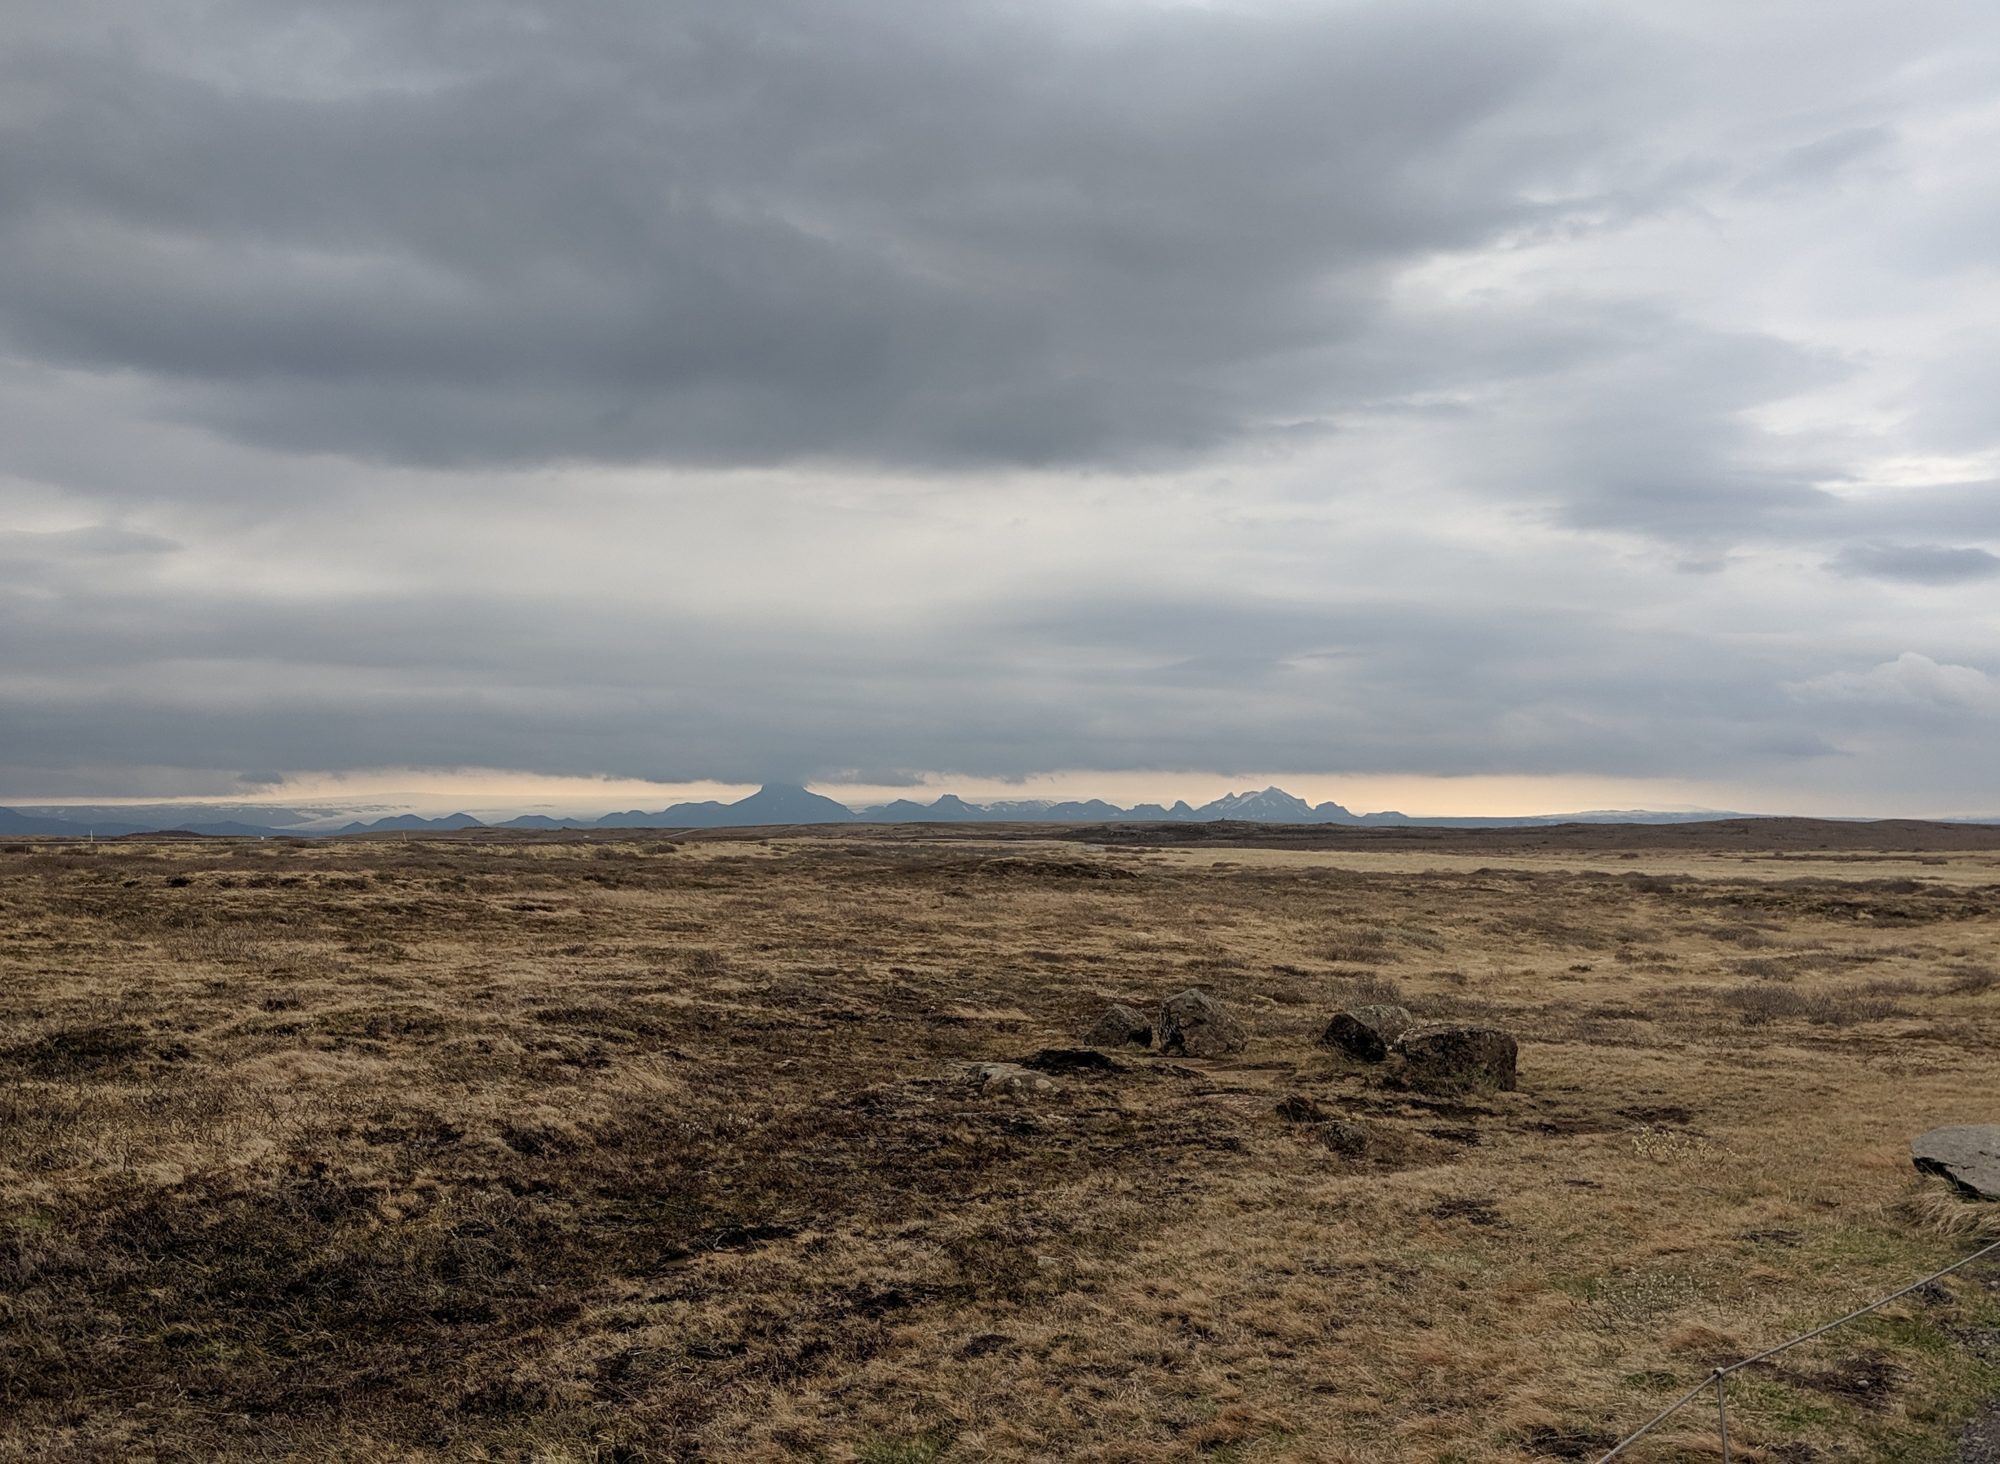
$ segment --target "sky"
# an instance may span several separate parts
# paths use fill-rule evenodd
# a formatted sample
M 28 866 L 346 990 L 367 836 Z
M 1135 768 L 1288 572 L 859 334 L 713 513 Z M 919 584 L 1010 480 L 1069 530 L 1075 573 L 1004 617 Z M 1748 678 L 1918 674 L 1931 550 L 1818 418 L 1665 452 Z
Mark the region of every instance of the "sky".
M 0 26 L 0 801 L 347 796 L 601 810 L 784 779 L 848 792 L 1191 799 L 1275 780 L 1309 798 L 1428 814 L 1672 806 L 1831 814 L 1995 814 L 2000 798 L 2000 6 L 1915 0 L 1447 3 L 1443 0 L 606 0 L 582 7 L 545 0 L 14 0 Z

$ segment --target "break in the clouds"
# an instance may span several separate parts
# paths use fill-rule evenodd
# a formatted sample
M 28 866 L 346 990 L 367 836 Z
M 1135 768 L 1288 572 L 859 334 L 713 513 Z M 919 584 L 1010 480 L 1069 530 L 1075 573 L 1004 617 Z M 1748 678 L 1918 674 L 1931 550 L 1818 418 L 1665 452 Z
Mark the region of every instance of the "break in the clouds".
M 2000 807 L 1999 488 L 2000 11 L 1958 3 L 1590 4 L 785 1 L 754 5 L 27 0 L 0 23 L 0 791 L 25 797 L 215 791 L 288 771 L 436 765 L 680 780 L 1175 770 L 1671 779 L 1777 805 L 1950 812 Z

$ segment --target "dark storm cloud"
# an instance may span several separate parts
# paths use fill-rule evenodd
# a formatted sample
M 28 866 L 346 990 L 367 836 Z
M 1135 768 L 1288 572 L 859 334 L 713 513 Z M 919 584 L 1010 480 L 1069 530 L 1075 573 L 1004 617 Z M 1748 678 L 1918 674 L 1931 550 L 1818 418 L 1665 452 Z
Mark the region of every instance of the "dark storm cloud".
M 1815 353 L 1765 337 L 1695 327 L 1660 312 L 1600 310 L 1597 347 L 1552 379 L 1525 412 L 1543 441 L 1531 460 L 1543 483 L 1509 482 L 1503 489 L 1513 499 L 1550 497 L 1561 521 L 1579 528 L 1629 531 L 1679 543 L 1707 544 L 1808 535 L 1838 504 L 1818 483 L 1838 473 L 1834 462 L 1791 444 L 1775 452 L 1745 415 L 1751 409 L 1838 379 L 1840 367 Z
M 2000 556 L 1979 548 L 1935 545 L 1874 543 L 1847 547 L 1832 562 L 1832 567 L 1840 574 L 1931 585 L 1947 585 L 1986 579 L 2000 573 Z
M 1783 114 L 1738 156 L 1685 129 L 1702 56 L 1614 7 L 1409 5 L 927 4 L 912 0 L 608 3 L 580 15 L 542 3 L 128 6 L 67 1 L 24 8 L 0 75 L 10 97 L 0 161 L 0 337 L 18 359 L 148 383 L 147 409 L 277 450 L 390 463 L 487 467 L 578 461 L 727 465 L 813 460 L 907 469 L 1138 467 L 1344 429 L 1358 412 L 1515 411 L 1499 393 L 1529 393 L 1539 448 L 1481 490 L 1549 506 L 1564 522 L 1693 542 L 1780 531 L 1812 514 L 1830 463 L 1809 446 L 1776 444 L 1744 414 L 1836 378 L 1847 362 L 1765 333 L 1723 330 L 1644 290 L 1469 294 L 1426 316 L 1389 300 L 1388 282 L 1429 257 L 1601 233 L 1706 204 L 1704 190 L 1752 202 L 1908 166 L 1898 127 L 1851 105 Z M 1976 437 L 1990 392 L 1930 390 L 1926 411 Z M 1920 54 L 1941 27 L 1927 11 L 1894 38 Z
M 1311 608 L 1274 599 L 1074 597 L 1045 604 L 1034 616 L 968 615 L 886 635 L 797 627 L 781 639 L 718 627 L 699 614 L 574 614 L 555 624 L 536 606 L 505 595 L 267 609 L 251 618 L 227 595 L 186 602 L 169 614 L 150 602 L 108 592 L 81 613 L 18 615 L 17 676 L 69 676 L 64 693 L 0 698 L 0 743 L 25 767 L 65 761 L 106 766 L 254 767 L 275 747 L 291 767 L 508 766 L 531 744 L 539 772 L 742 781 L 877 765 L 1010 777 L 1088 763 L 1110 741 L 1128 769 L 1312 767 L 1334 747 L 1346 769 L 1392 770 L 1414 757 L 1455 772 L 1685 773 L 1708 759 L 1827 753 L 1831 747 L 1785 724 L 1794 704 L 1756 653 L 1722 663 L 1699 640 L 1613 623 L 1594 613 L 1545 611 L 1497 620 L 1474 611 L 1373 603 Z
M 24 564 L 33 562 L 89 560 L 164 553 L 180 547 L 175 541 L 159 535 L 136 531 L 109 524 L 100 524 L 65 530 L 0 530 L 0 563 Z
M 1893 493 L 1859 500 L 1845 500 L 1818 521 L 1827 538 L 1848 538 L 1883 544 L 1905 536 L 1929 539 L 1984 539 L 2000 541 L 2000 481 L 1976 481 L 1903 488 Z
M 1556 131 L 1525 147 L 1491 123 L 1550 79 L 1569 45 L 1536 12 L 1440 3 L 1376 8 L 1049 7 L 791 2 L 750 7 L 653 3 L 570 9 L 322 6 L 310 12 L 407 86 L 304 86 L 296 77 L 208 74 L 140 18 L 117 41 L 83 20 L 15 45 L 0 227 L 10 263 L 0 322 L 17 351 L 83 368 L 147 372 L 174 389 L 178 411 L 268 445 L 431 463 L 600 459 L 735 462 L 818 456 L 887 463 L 1145 461 L 1215 445 L 1265 422 L 1334 408 L 1310 360 L 1364 328 L 1383 271 L 1425 251 L 1469 246 L 1552 212 L 1524 195 L 1585 147 Z M 261 5 L 212 11 L 209 28 L 278 47 L 299 13 Z

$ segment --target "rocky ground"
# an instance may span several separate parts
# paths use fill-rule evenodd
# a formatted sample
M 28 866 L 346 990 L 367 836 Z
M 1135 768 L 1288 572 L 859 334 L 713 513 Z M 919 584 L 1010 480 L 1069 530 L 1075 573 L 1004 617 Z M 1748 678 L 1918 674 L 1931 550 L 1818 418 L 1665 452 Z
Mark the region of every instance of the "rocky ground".
M 1989 1411 L 1969 1426 L 1962 1440 L 1958 1459 L 1960 1464 L 2000 1464 L 2000 1408 Z

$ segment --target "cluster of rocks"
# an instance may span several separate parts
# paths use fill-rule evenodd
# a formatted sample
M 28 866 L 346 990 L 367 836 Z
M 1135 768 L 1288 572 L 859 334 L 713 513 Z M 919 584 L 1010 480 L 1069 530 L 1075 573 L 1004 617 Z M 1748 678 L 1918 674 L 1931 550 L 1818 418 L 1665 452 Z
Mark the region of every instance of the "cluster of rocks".
M 1169 1057 L 1214 1058 L 1241 1052 L 1249 1037 L 1242 1020 L 1209 994 L 1192 987 L 1166 999 L 1152 1016 L 1128 1004 L 1111 1005 L 1083 1035 L 1082 1048 L 1047 1049 L 1019 1062 L 979 1062 L 960 1069 L 963 1082 L 984 1092 L 1022 1096 L 1046 1091 L 1053 1086 L 1047 1075 L 1119 1070 L 1103 1053 L 1129 1049 L 1154 1050 Z M 1394 1082 L 1428 1093 L 1453 1094 L 1515 1089 L 1517 1078 L 1517 1043 L 1511 1035 L 1490 1026 L 1418 1022 L 1401 1005 L 1361 1004 L 1336 1013 L 1321 1032 L 1320 1043 L 1357 1062 L 1388 1065 Z
M 1087 1046 L 1113 1049 L 1125 1047 L 1151 1048 L 1157 1036 L 1160 1053 L 1171 1056 L 1206 1057 L 1226 1055 L 1240 1051 L 1247 1044 L 1247 1033 L 1241 1022 L 1217 1001 L 1197 989 L 1188 989 L 1163 1002 L 1155 1020 L 1130 1005 L 1113 1004 L 1084 1036 Z
M 1319 1043 L 1358 1063 L 1393 1065 L 1394 1079 L 1407 1087 L 1440 1095 L 1516 1089 L 1518 1044 L 1511 1035 L 1495 1027 L 1474 1024 L 1420 1023 L 1400 1004 L 1359 1004 L 1334 1014 L 1321 1032 Z M 1227 1056 L 1245 1048 L 1248 1034 L 1242 1022 L 1212 996 L 1192 987 L 1165 1000 L 1154 1017 L 1128 1004 L 1112 1004 L 1083 1036 L 1084 1048 L 1048 1049 L 1020 1063 L 980 1062 L 961 1070 L 966 1083 L 987 1092 L 1025 1095 L 1051 1089 L 1048 1073 L 1118 1070 L 1102 1050 L 1157 1048 L 1162 1055 L 1201 1058 Z M 1932 1130 L 1912 1142 L 1912 1159 L 1920 1171 L 1941 1176 L 1970 1198 L 2000 1201 L 2000 1125 L 1961 1125 Z M 1278 1118 L 1316 1127 L 1331 1147 L 1350 1158 L 1386 1166 L 1415 1159 L 1408 1146 L 1423 1142 L 1380 1125 L 1336 1118 L 1310 1097 L 1292 1094 L 1277 1105 Z
M 1388 1004 L 1363 1004 L 1333 1015 L 1319 1041 L 1353 1060 L 1368 1063 L 1398 1062 L 1398 1076 L 1405 1085 L 1431 1092 L 1512 1091 L 1517 1085 L 1517 1043 L 1510 1034 L 1490 1026 L 1416 1022 L 1407 1008 Z M 1084 1036 L 1085 1044 L 1096 1048 L 1153 1047 L 1170 1056 L 1211 1057 L 1239 1052 L 1248 1042 L 1244 1025 L 1220 1003 L 1200 990 L 1188 989 L 1166 1000 L 1154 1019 L 1130 1005 L 1112 1005 Z
M 1492 1026 L 1417 1022 L 1406 1008 L 1389 1004 L 1360 1005 L 1333 1015 L 1319 1041 L 1355 1061 L 1384 1064 L 1392 1057 L 1401 1059 L 1400 1078 L 1408 1086 L 1432 1092 L 1513 1091 L 1517 1083 L 1518 1044 L 1510 1034 Z

